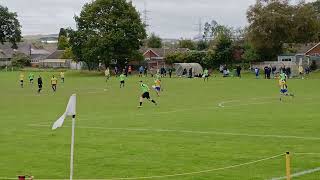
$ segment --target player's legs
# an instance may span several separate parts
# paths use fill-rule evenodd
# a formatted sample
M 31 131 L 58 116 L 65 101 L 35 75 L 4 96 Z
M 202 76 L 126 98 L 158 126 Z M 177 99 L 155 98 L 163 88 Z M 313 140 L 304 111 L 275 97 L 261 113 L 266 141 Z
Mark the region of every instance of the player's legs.
M 42 85 L 38 85 L 38 93 L 40 93 L 42 89 Z
M 156 105 L 158 104 L 152 99 L 151 98 L 149 93 L 147 91 L 145 94 L 145 98 L 149 101 L 150 101 Z
M 143 103 L 143 99 L 145 98 L 149 101 L 150 101 L 156 105 L 158 104 L 154 101 L 154 100 L 150 98 L 149 92 L 146 92 L 142 94 L 140 98 L 140 103 L 138 107 L 141 108 Z
M 56 85 L 54 84 L 52 84 L 52 89 L 55 93 L 56 91 Z
M 21 80 L 20 83 L 21 88 L 23 88 L 23 80 Z
M 139 106 L 138 105 L 139 108 L 142 107 L 144 97 L 143 99 L 143 94 L 141 97 L 140 95 Z
M 159 98 L 160 95 L 161 87 L 155 87 L 156 92 Z
M 120 83 L 120 88 L 124 88 L 125 84 L 124 80 L 123 82 L 122 80 Z

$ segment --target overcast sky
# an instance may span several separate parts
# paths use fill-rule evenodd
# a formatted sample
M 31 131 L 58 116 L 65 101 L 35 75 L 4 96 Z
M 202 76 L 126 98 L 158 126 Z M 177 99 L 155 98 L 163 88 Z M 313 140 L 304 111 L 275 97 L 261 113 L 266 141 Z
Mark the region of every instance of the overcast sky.
M 205 21 L 213 19 L 222 24 L 235 27 L 241 27 L 246 25 L 246 11 L 250 5 L 254 4 L 255 0 L 131 0 L 141 14 L 145 7 L 145 5 L 148 11 L 148 24 L 150 25 L 147 32 L 154 32 L 164 38 L 192 38 L 198 34 L 199 21 L 201 17 L 203 25 Z M 73 18 L 75 14 L 79 14 L 83 5 L 92 0 L 0 0 L 0 4 L 8 7 L 12 11 L 17 12 L 22 26 L 23 35 L 45 34 L 58 33 L 60 27 L 75 27 L 75 23 Z

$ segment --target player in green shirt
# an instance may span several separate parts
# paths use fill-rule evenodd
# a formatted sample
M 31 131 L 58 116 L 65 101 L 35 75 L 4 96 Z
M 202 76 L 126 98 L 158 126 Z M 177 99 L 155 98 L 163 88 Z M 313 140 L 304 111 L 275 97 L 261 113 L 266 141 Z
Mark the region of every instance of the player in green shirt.
M 205 82 L 207 79 L 207 82 L 209 77 L 209 73 L 208 69 L 205 69 L 204 72 L 203 77 Z
M 287 75 L 286 74 L 282 72 L 283 73 L 280 73 L 279 77 L 280 75 L 280 80 L 285 81 L 287 80 Z
M 150 98 L 149 89 L 149 87 L 141 81 L 140 82 L 140 87 L 142 91 L 142 94 L 140 98 L 140 103 L 138 107 L 141 108 L 142 108 L 143 99 L 145 98 L 149 101 L 150 101 L 156 105 L 158 104 L 154 101 L 154 100 Z
M 28 77 L 29 79 L 30 84 L 33 84 L 34 76 L 34 74 L 33 73 L 29 73 Z
M 155 74 L 155 79 L 157 80 L 161 80 L 161 75 L 158 73 Z
M 279 76 L 279 79 L 282 81 L 287 82 L 287 75 L 283 72 L 281 72 Z M 287 89 L 287 84 L 285 84 L 285 85 Z
M 123 73 L 119 76 L 120 80 L 120 88 L 124 87 L 122 88 L 124 88 L 125 84 L 125 77 L 126 77 L 124 73 L 122 72 Z

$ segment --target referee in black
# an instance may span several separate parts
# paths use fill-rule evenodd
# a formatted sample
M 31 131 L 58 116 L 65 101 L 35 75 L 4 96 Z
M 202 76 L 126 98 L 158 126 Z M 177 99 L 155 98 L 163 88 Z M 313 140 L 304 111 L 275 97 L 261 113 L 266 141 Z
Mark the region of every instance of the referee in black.
M 40 93 L 41 92 L 43 83 L 42 80 L 41 76 L 39 74 L 38 81 L 38 93 Z

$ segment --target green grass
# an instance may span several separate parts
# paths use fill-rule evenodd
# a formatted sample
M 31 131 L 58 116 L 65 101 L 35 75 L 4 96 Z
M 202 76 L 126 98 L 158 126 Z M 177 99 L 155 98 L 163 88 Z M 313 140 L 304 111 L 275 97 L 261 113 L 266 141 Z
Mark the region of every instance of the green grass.
M 19 174 L 32 174 L 37 179 L 61 179 L 68 178 L 70 145 L 71 123 L 69 119 L 65 122 L 64 127 L 52 132 L 50 126 L 64 112 L 69 96 L 73 93 L 77 93 L 77 111 L 75 149 L 75 179 L 100 179 L 165 175 L 194 172 L 230 166 L 266 158 L 286 152 L 305 152 L 320 153 L 320 137 L 319 133 L 320 121 L 319 105 L 320 95 L 320 73 L 314 74 L 306 80 L 294 79 L 289 81 L 289 87 L 297 94 L 294 99 L 286 98 L 284 102 L 279 102 L 279 94 L 276 80 L 254 79 L 253 74 L 246 74 L 243 79 L 217 77 L 205 83 L 200 79 L 163 78 L 164 90 L 161 97 L 156 97 L 155 92 L 150 93 L 160 105 L 156 107 L 147 101 L 142 109 L 137 109 L 140 92 L 137 76 L 128 78 L 125 89 L 119 89 L 118 79 L 114 78 L 106 85 L 103 77 L 96 74 L 72 72 L 66 72 L 66 84 L 59 84 L 57 93 L 52 93 L 49 83 L 49 78 L 53 72 L 40 72 L 44 78 L 44 89 L 42 95 L 37 95 L 36 83 L 32 86 L 27 83 L 23 89 L 19 87 L 18 76 L 19 72 L 0 72 L 0 177 L 15 177 Z M 164 177 L 169 180 L 256 179 L 266 179 L 285 176 L 285 161 L 284 156 L 258 163 L 229 169 L 182 176 Z M 293 155 L 292 171 L 297 172 L 320 167 L 320 155 Z M 310 180 L 319 179 L 320 172 L 297 178 Z M 151 87 L 153 79 L 144 79 Z M 287 136 L 307 137 L 301 139 Z M 224 107 L 219 107 L 220 102 Z

